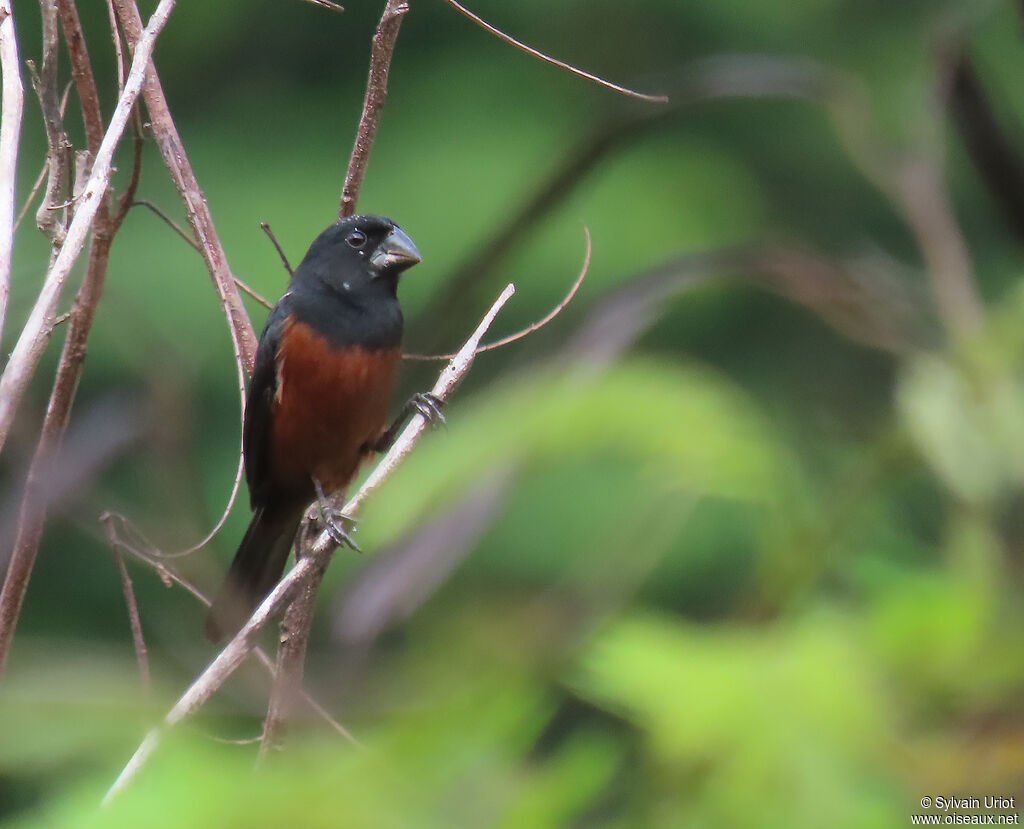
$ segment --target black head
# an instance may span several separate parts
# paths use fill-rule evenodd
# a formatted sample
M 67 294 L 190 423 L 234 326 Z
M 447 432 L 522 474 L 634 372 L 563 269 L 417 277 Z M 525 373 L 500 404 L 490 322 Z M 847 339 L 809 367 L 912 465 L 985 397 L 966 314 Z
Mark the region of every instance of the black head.
M 398 276 L 405 270 L 421 261 L 421 255 L 410 237 L 393 221 L 385 217 L 373 215 L 356 215 L 339 220 L 323 231 L 314 241 L 296 271 L 296 278 L 311 277 L 323 282 L 339 293 L 370 294 L 387 293 L 393 296 L 396 289 Z

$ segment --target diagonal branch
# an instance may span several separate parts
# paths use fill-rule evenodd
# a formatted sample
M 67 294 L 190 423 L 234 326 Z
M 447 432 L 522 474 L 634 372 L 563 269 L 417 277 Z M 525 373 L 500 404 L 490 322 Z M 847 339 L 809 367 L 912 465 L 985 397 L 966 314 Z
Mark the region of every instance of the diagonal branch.
M 143 92 L 152 131 L 171 176 L 185 203 L 186 211 L 227 319 L 240 376 L 251 373 L 257 345 L 256 336 L 235 283 L 203 192 L 199 185 L 172 117 L 155 66 L 150 62 Z M 114 0 L 114 4 L 129 45 L 134 53 L 133 70 L 142 44 L 142 22 L 135 0 Z
M 336 546 L 325 530 L 318 537 L 306 556 L 301 558 L 253 613 L 249 620 L 178 701 L 160 724 L 148 733 L 103 800 L 105 806 L 131 782 L 156 749 L 167 730 L 196 712 L 221 686 L 252 650 L 257 632 L 273 618 L 298 591 L 322 561 L 328 560 Z M 399 437 L 353 498 L 344 507 L 345 514 L 354 515 L 368 495 L 378 487 L 412 450 L 427 427 L 427 420 L 417 413 L 410 421 Z M 508 284 L 456 357 L 442 372 L 432 392 L 444 400 L 453 392 L 471 367 L 480 340 L 500 310 L 514 292 L 514 285 Z
M 117 524 L 119 520 L 124 521 L 121 516 L 107 512 L 100 516 L 100 522 L 104 525 L 107 541 L 116 555 L 127 554 L 150 567 L 167 587 L 176 584 L 181 587 L 207 608 L 211 605 L 210 599 L 191 582 L 180 574 L 167 560 L 166 554 L 143 551 L 121 537 Z M 307 691 L 301 690 L 301 697 L 311 710 L 323 719 L 336 732 L 354 746 L 362 748 L 362 744 L 315 699 Z M 274 673 L 274 663 L 264 651 L 258 647 L 253 649 L 253 653 L 272 678 Z
M 24 97 L 14 18 L 10 0 L 0 0 L 0 68 L 2 72 L 2 114 L 0 118 L 0 334 L 2 334 L 10 292 L 10 283 L 12 260 L 16 190 L 16 175 Z
M 444 0 L 450 6 L 485 30 L 504 42 L 541 60 L 606 88 L 627 96 L 655 103 L 667 103 L 670 98 L 666 95 L 653 95 L 639 92 L 604 79 L 544 53 L 520 41 L 489 23 L 454 0 Z

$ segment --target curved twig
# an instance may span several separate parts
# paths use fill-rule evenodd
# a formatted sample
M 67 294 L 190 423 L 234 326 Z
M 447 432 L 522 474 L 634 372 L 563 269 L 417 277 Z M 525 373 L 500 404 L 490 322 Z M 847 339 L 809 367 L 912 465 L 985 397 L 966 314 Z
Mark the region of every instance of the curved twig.
M 473 12 L 454 0 L 444 0 L 447 4 L 478 25 L 501 40 L 541 60 L 601 86 L 627 96 L 650 102 L 665 103 L 669 101 L 669 97 L 665 95 L 653 95 L 639 92 L 606 80 L 546 54 L 518 40 L 484 20 Z
M 521 339 L 545 326 L 561 313 L 573 299 L 581 286 L 589 269 L 592 251 L 592 241 L 589 229 L 584 225 L 584 231 L 586 238 L 586 250 L 584 262 L 580 272 L 565 298 L 548 313 L 544 318 L 517 332 L 477 348 L 477 354 L 496 349 Z M 452 359 L 456 354 L 432 355 L 407 353 L 402 355 L 403 359 L 411 361 L 436 361 Z

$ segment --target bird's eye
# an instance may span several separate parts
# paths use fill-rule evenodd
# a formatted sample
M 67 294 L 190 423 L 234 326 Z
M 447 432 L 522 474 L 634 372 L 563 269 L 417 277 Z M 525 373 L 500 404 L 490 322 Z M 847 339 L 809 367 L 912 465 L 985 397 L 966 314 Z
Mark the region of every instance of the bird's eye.
M 359 249 L 363 247 L 367 240 L 366 234 L 358 230 L 354 230 L 346 236 L 346 241 L 349 246 L 354 249 Z

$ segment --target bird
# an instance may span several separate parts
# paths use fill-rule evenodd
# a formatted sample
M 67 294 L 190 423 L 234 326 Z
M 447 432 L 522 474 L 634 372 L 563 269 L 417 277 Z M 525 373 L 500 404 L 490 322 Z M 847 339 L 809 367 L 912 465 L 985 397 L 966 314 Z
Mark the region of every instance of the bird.
M 374 453 L 387 450 L 407 417 L 417 411 L 432 421 L 443 420 L 439 400 L 431 394 L 414 395 L 389 428 L 387 419 L 401 354 L 403 314 L 396 294 L 400 275 L 423 258 L 409 235 L 391 219 L 375 215 L 356 215 L 337 220 L 317 236 L 291 277 L 288 287 L 269 314 L 259 342 L 246 398 L 243 428 L 243 457 L 253 516 L 206 618 L 205 634 L 213 643 L 235 634 L 280 579 L 305 510 L 315 499 L 334 541 L 356 547 L 344 525 L 345 517 L 331 513 L 325 498 L 347 488 L 363 462 Z

